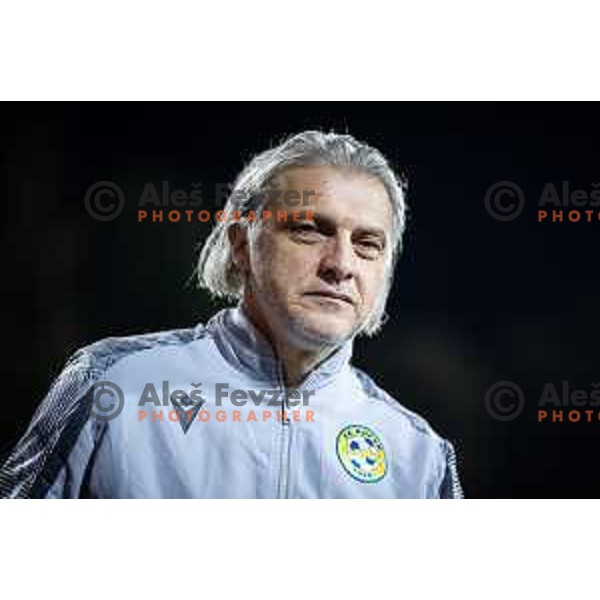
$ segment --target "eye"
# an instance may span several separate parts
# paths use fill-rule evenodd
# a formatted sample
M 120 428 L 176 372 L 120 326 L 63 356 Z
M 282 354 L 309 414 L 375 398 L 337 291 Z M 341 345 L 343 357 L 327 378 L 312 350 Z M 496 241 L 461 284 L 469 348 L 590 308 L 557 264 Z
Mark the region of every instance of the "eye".
M 361 238 L 355 242 L 358 254 L 363 258 L 372 259 L 376 259 L 384 252 L 385 246 L 384 242 L 377 238 Z
M 309 242 L 318 241 L 322 235 L 316 225 L 312 222 L 291 223 L 290 230 L 293 237 L 304 242 Z
M 308 231 L 316 231 L 316 227 L 314 224 L 308 222 L 295 224 L 291 227 L 295 231 L 299 231 L 303 232 Z

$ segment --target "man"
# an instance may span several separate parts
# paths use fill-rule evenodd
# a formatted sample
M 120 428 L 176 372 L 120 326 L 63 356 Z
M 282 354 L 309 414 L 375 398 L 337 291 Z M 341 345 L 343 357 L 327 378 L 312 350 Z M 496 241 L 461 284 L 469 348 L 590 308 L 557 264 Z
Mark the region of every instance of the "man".
M 186 330 L 103 340 L 77 352 L 52 387 L 26 434 L 0 473 L 0 491 L 9 497 L 63 497 L 370 498 L 461 497 L 452 445 L 435 434 L 424 420 L 406 409 L 350 364 L 354 337 L 374 334 L 380 329 L 405 223 L 404 191 L 381 153 L 347 135 L 304 132 L 255 157 L 239 176 L 225 208 L 226 218 L 218 221 L 202 251 L 198 267 L 200 283 L 215 295 L 237 300 L 237 306 L 218 312 L 207 324 Z

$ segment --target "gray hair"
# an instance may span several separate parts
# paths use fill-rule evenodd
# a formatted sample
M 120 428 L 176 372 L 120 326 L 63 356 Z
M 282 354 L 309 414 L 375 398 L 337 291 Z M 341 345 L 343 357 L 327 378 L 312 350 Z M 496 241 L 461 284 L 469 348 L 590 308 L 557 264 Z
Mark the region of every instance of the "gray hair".
M 238 176 L 223 210 L 228 216 L 235 210 L 246 216 L 251 210 L 258 214 L 267 198 L 266 192 L 273 178 L 289 168 L 308 166 L 332 166 L 359 170 L 380 180 L 387 192 L 393 209 L 392 253 L 387 273 L 386 285 L 372 314 L 359 333 L 371 336 L 379 331 L 385 320 L 385 306 L 392 284 L 394 267 L 402 249 L 402 238 L 406 221 L 406 204 L 405 200 L 406 182 L 396 175 L 386 159 L 379 150 L 358 141 L 353 136 L 315 131 L 306 131 L 290 137 L 278 146 L 256 155 Z M 199 285 L 210 291 L 212 295 L 238 301 L 243 295 L 243 277 L 233 260 L 228 234 L 229 218 L 217 222 L 201 250 L 197 267 Z M 245 227 L 245 219 L 241 219 L 237 224 Z

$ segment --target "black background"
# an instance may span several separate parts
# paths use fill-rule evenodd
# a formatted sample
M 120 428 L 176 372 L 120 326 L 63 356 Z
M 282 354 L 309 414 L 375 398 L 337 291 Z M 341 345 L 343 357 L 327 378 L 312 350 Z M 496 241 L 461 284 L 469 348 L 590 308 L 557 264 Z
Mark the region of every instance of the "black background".
M 388 306 L 390 320 L 380 337 L 356 342 L 355 362 L 407 407 L 425 416 L 439 433 L 455 442 L 462 479 L 467 497 L 595 497 L 599 423 L 537 423 L 537 403 L 546 384 L 568 381 L 571 387 L 590 391 L 592 382 L 600 382 L 596 305 L 600 304 L 600 283 L 597 276 L 599 223 L 536 223 L 537 203 L 545 184 L 568 181 L 571 188 L 590 192 L 600 179 L 599 125 L 594 104 L 362 103 L 6 103 L 1 106 L 2 315 L 2 409 L 0 413 L 0 454 L 5 455 L 20 437 L 52 381 L 74 349 L 103 337 L 188 326 L 207 319 L 219 307 L 190 281 L 198 246 L 208 234 L 209 225 L 136 222 L 136 203 L 145 184 L 167 181 L 172 189 L 192 190 L 191 184 L 201 182 L 203 197 L 212 198 L 215 184 L 231 182 L 248 158 L 290 134 L 310 128 L 347 132 L 379 148 L 409 175 L 411 216 L 405 249 Z M 99 222 L 88 215 L 83 200 L 87 189 L 97 181 L 112 181 L 122 188 L 126 200 L 124 212 L 112 222 Z M 487 189 L 498 181 L 512 181 L 524 191 L 525 207 L 520 217 L 504 223 L 491 217 L 483 203 Z M 519 384 L 526 400 L 522 414 L 509 422 L 494 420 L 483 401 L 490 385 L 505 380 Z

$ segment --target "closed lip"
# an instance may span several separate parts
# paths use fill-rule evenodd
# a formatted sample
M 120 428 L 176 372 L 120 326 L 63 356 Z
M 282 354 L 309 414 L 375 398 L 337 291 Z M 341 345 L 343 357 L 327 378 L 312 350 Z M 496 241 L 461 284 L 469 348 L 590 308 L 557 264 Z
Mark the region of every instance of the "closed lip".
M 304 295 L 313 296 L 319 296 L 331 298 L 340 300 L 348 303 L 354 306 L 354 301 L 352 297 L 346 294 L 332 291 L 328 290 L 318 290 L 314 291 L 308 292 Z

